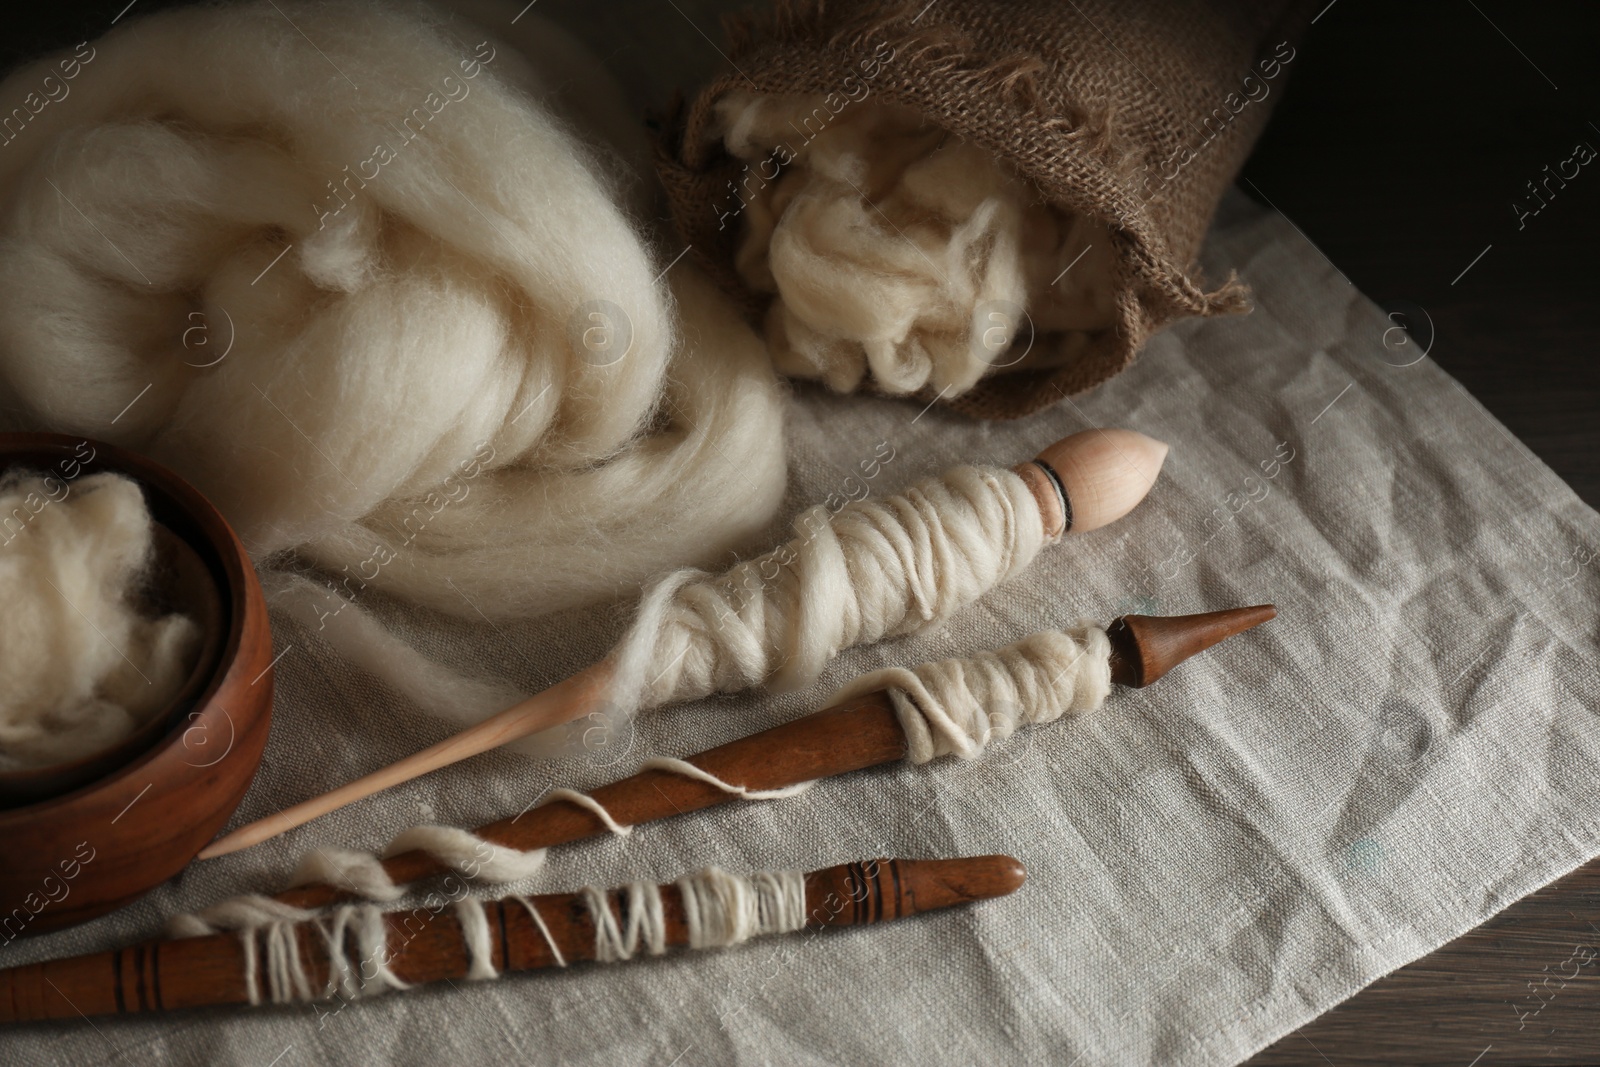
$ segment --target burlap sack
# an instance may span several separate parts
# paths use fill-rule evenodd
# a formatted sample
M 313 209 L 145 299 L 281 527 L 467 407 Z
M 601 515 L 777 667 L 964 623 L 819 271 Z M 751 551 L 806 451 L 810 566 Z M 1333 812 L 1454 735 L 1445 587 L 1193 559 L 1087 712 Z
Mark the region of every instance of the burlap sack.
M 1247 293 L 1232 279 L 1208 292 L 1193 263 L 1218 201 L 1244 161 L 1282 91 L 1309 8 L 1298 0 L 887 0 L 782 0 L 773 11 L 728 20 L 728 57 L 735 68 L 665 119 L 659 166 L 677 229 L 698 261 L 757 316 L 769 298 L 746 290 L 732 266 L 740 227 L 724 225 L 719 208 L 741 168 L 716 137 L 713 105 L 729 89 L 775 94 L 840 92 L 866 81 L 874 100 L 914 107 L 951 132 L 991 150 L 1032 181 L 1051 204 L 1104 222 L 1114 235 L 1117 322 L 1064 365 L 993 374 L 947 404 L 977 417 L 1003 418 L 1027 415 L 1106 380 L 1128 365 L 1147 335 L 1179 317 L 1244 310 Z

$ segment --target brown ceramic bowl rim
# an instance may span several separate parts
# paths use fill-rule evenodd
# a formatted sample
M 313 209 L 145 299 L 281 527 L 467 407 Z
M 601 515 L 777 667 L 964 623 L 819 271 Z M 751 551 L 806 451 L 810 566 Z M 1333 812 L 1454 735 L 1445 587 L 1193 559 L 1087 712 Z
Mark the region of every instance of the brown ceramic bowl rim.
M 247 559 L 226 519 L 197 489 L 164 465 L 131 450 L 82 435 L 34 432 L 0 432 L 0 468 L 12 466 L 18 458 L 36 465 L 74 459 L 85 468 L 69 481 L 93 472 L 114 471 L 125 473 L 159 494 L 159 499 L 149 501 L 153 517 L 187 542 L 201 558 L 217 582 L 227 629 L 209 678 L 190 703 L 192 710 L 206 707 L 217 694 L 228 671 L 239 655 L 246 621 L 246 577 L 243 561 Z M 181 715 L 163 735 L 130 761 L 73 790 L 16 807 L 0 808 L 0 822 L 42 814 L 134 775 L 174 744 L 183 744 L 189 728 Z M 192 530 L 174 528 L 169 516 L 155 514 L 171 505 Z M 76 452 L 87 445 L 94 453 L 87 461 Z

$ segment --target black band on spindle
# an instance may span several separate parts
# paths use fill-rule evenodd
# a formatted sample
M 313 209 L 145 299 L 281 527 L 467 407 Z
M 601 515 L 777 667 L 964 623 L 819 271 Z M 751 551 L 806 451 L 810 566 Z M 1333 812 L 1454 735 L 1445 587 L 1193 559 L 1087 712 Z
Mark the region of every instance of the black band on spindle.
M 1040 458 L 1034 458 L 1031 462 L 1041 469 L 1055 489 L 1062 508 L 1064 520 L 1062 534 L 1070 531 L 1073 521 L 1073 515 L 1072 506 L 1063 481 L 1051 465 L 1046 461 Z

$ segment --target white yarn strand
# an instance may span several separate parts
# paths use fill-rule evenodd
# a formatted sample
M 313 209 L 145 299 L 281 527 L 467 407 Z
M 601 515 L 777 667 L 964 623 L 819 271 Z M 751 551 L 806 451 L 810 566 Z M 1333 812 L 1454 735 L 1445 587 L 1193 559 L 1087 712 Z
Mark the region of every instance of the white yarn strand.
M 290 886 L 326 883 L 369 900 L 392 901 L 403 895 L 406 887 L 396 884 L 382 866 L 382 860 L 408 851 L 421 851 L 460 874 L 491 883 L 510 883 L 534 876 L 541 870 L 546 856 L 543 848 L 524 852 L 495 844 L 465 829 L 423 824 L 406 830 L 392 840 L 380 855 L 357 850 L 319 848 L 305 854 L 290 880 Z
M 313 920 L 327 956 L 328 979 L 320 990 L 313 988 L 308 967 L 299 947 L 298 925 L 308 920 L 302 917 L 287 917 L 244 927 L 238 932 L 243 946 L 247 998 L 251 1005 L 293 1003 L 333 997 L 355 999 L 411 987 L 393 972 L 388 947 L 388 926 L 382 911 L 373 905 L 347 904 Z M 470 907 L 457 907 L 469 954 L 469 979 L 498 977 L 492 965 L 485 918 L 480 902 L 462 901 Z M 257 973 L 262 961 L 257 948 L 258 939 L 266 945 L 265 968 L 267 987 L 264 997 Z M 348 950 L 352 937 L 356 945 L 353 959 Z M 472 925 L 472 906 L 476 906 L 477 926 Z
M 356 967 L 351 965 L 344 950 L 346 930 L 355 911 L 355 907 L 342 907 L 335 910 L 315 925 L 322 936 L 328 960 L 328 977 L 325 995 L 337 994 L 347 999 L 359 996 L 361 988 Z
M 614 652 L 613 700 L 622 713 L 764 683 L 784 691 L 810 684 L 842 649 L 931 628 L 1026 567 L 1046 541 L 1039 508 L 1025 481 L 1012 471 L 999 468 L 961 467 L 882 501 L 858 501 L 830 516 L 825 508 L 813 508 L 795 523 L 799 538 L 715 578 L 686 569 L 661 580 L 643 599 L 634 625 Z
M 383 859 L 411 851 L 422 851 L 460 875 L 490 883 L 509 883 L 531 878 L 542 871 L 547 855 L 545 848 L 523 851 L 495 844 L 470 831 L 452 827 L 426 825 L 409 828 L 393 839 L 381 853 L 319 847 L 304 855 L 290 880 L 290 885 L 328 884 L 369 901 L 390 902 L 403 897 L 408 887 L 395 883 L 382 865 Z M 246 894 L 224 901 L 200 912 L 175 916 L 167 924 L 168 935 L 175 938 L 201 936 L 222 930 L 258 928 L 277 921 L 303 921 L 316 917 L 316 911 L 297 908 L 258 894 Z M 775 790 L 751 790 L 728 782 L 684 760 L 661 757 L 647 760 L 640 769 L 661 768 L 710 784 L 744 801 L 756 801 L 797 796 L 815 783 L 805 782 Z M 606 808 L 589 795 L 563 788 L 546 793 L 545 804 L 561 799 L 595 813 L 613 835 L 628 837 L 633 828 L 618 823 Z
M 555 800 L 562 800 L 588 810 L 599 818 L 607 830 L 619 837 L 631 837 L 632 827 L 619 824 L 605 807 L 589 795 L 571 789 L 561 788 L 548 792 L 546 803 Z
M 491 980 L 500 976 L 492 964 L 492 948 L 487 918 L 481 901 L 469 897 L 456 902 L 456 911 L 469 957 L 469 969 L 466 977 L 470 980 Z
M 595 959 L 601 962 L 612 962 L 631 959 L 637 949 L 641 932 L 640 910 L 630 897 L 628 908 L 630 915 L 629 936 L 624 935 L 615 911 L 611 908 L 608 894 L 603 890 L 590 885 L 580 890 L 580 895 L 591 917 L 595 930 Z M 627 888 L 631 891 L 639 888 L 637 883 Z
M 293 922 L 307 921 L 316 917 L 317 911 L 292 906 L 259 894 L 250 894 L 231 898 L 200 912 L 174 916 L 167 924 L 168 937 L 179 938 L 203 936 L 225 930 L 258 928 L 274 921 Z
M 729 947 L 757 936 L 798 930 L 806 926 L 804 873 L 790 870 L 740 876 L 712 867 L 687 876 L 674 883 L 682 897 L 691 949 Z M 622 890 L 619 904 L 627 917 L 625 927 L 619 920 L 606 893 L 590 885 L 580 892 L 595 928 L 595 958 L 601 962 L 615 962 L 633 959 L 642 947 L 652 956 L 665 952 L 665 920 L 661 886 L 637 881 Z
M 805 890 L 803 873 L 795 871 L 762 872 L 749 877 L 735 876 L 716 868 L 709 868 L 678 881 L 676 885 L 683 897 L 691 948 L 728 947 L 759 935 L 797 930 L 805 926 Z
M 264 930 L 267 949 L 266 960 L 269 991 L 272 1003 L 287 1003 L 293 1000 L 310 1000 L 311 986 L 299 949 L 298 938 L 293 925 L 275 921 Z
M 346 903 L 321 916 L 278 905 L 278 919 L 240 929 L 249 1004 L 302 1002 L 336 996 L 349 1000 L 410 988 L 390 967 L 387 920 L 378 906 Z M 711 867 L 674 882 L 682 897 L 692 949 L 729 947 L 758 936 L 801 930 L 806 923 L 804 874 L 796 869 L 739 876 Z M 608 893 L 591 885 L 578 891 L 595 929 L 594 958 L 599 962 L 622 962 L 644 954 L 659 956 L 667 950 L 665 905 L 660 885 L 636 881 L 620 890 L 618 905 L 626 917 L 621 921 Z M 468 961 L 467 979 L 477 981 L 501 977 L 493 962 L 493 944 L 484 902 L 464 897 L 454 905 Z M 312 917 L 327 954 L 328 979 L 320 990 L 313 987 L 307 962 L 300 952 L 297 925 Z M 536 924 L 559 967 L 569 966 L 533 900 L 514 895 Z M 265 944 L 265 995 L 257 975 L 262 961 L 257 941 Z M 355 957 L 348 951 L 353 936 Z
M 685 760 L 667 757 L 655 757 L 645 761 L 640 769 L 662 769 L 711 785 L 742 800 L 764 800 L 788 798 L 802 794 L 815 785 L 815 781 L 807 781 L 771 790 L 752 790 L 745 787 L 732 785 L 715 775 Z
M 516 895 L 511 898 L 521 905 L 528 913 L 543 937 L 557 965 L 562 968 L 566 968 L 569 964 L 555 941 L 546 922 L 531 899 L 522 895 Z
M 382 910 L 370 905 L 345 905 L 333 910 L 326 918 L 318 920 L 317 925 L 323 932 L 329 958 L 329 982 L 322 996 L 330 996 L 337 992 L 348 998 L 374 995 L 392 989 L 405 989 L 411 987 L 392 972 L 389 966 L 390 959 L 387 942 L 388 930 Z M 357 957 L 353 962 L 345 952 L 348 930 L 355 933 Z

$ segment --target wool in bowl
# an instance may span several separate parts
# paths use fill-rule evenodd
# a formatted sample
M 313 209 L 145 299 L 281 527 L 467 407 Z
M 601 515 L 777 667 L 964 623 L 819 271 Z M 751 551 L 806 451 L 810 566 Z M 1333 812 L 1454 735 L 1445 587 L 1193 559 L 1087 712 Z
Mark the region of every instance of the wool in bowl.
M 96 754 L 126 738 L 166 707 L 182 686 L 198 656 L 202 637 L 195 621 L 181 614 L 154 616 L 139 602 L 144 580 L 155 556 L 154 527 L 138 484 L 124 475 L 92 474 L 73 482 L 26 472 L 10 472 L 0 479 L 0 600 L 9 612 L 0 646 L 0 772 L 48 766 Z
M 268 1 L 136 15 L 82 49 L 70 94 L 37 113 L 0 155 L 0 374 L 4 424 L 97 436 L 151 455 L 186 477 L 219 506 L 258 563 L 293 557 L 317 565 L 347 598 L 370 586 L 447 613 L 521 618 L 617 595 L 670 567 L 715 562 L 768 525 L 785 485 L 781 395 L 758 338 L 720 293 L 641 230 L 641 132 L 595 64 L 570 62 L 577 46 L 530 16 L 517 27 L 525 53 L 568 56 L 567 63 L 535 61 L 464 20 L 422 6 Z M 55 56 L 16 71 L 0 88 L 0 100 L 20 100 L 62 61 Z

